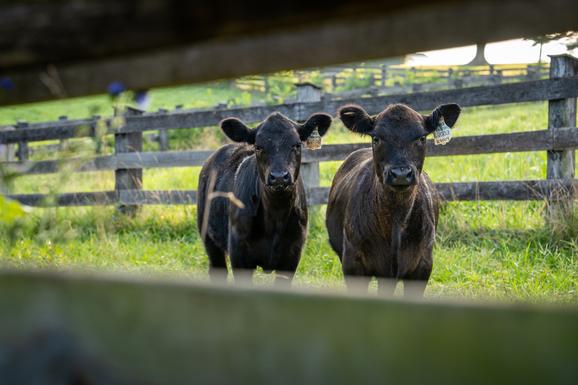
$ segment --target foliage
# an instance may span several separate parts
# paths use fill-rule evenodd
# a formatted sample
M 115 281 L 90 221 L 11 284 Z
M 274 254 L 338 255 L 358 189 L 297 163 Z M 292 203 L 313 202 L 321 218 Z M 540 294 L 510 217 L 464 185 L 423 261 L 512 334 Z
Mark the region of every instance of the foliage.
M 578 236 L 578 213 L 570 219 L 566 232 L 556 232 L 543 224 L 543 202 L 461 202 L 445 204 L 442 209 L 434 257 L 434 271 L 426 295 L 436 297 L 494 298 L 513 301 L 556 302 L 578 302 Z M 194 206 L 151 206 L 143 209 L 140 215 L 132 219 L 117 216 L 113 207 L 38 209 L 19 219 L 17 226 L 0 223 L 0 241 L 11 240 L 2 259 L 2 265 L 20 268 L 75 268 L 93 270 L 121 270 L 180 274 L 206 280 L 207 259 L 196 230 Z M 425 168 L 435 182 L 458 181 L 536 179 L 545 177 L 545 153 L 508 153 L 468 156 L 427 158 Z M 528 103 L 517 105 L 465 108 L 455 131 L 455 136 L 535 130 L 547 127 L 547 103 Z M 343 279 L 338 259 L 329 246 L 324 223 L 325 206 L 311 209 L 308 238 L 295 281 L 296 286 L 330 287 L 343 290 Z M 11 184 L 13 193 L 46 193 L 114 190 L 113 172 L 71 173 L 66 169 L 63 174 L 18 176 Z M 191 86 L 152 91 L 153 106 L 167 108 L 181 102 L 186 107 L 209 108 L 228 99 L 244 104 L 248 98 L 235 88 L 221 83 L 211 86 Z M 90 103 L 110 109 L 110 101 L 96 97 L 0 109 L 2 119 L 50 120 L 65 114 L 78 118 L 90 109 Z M 193 189 L 197 187 L 199 167 L 144 170 L 144 190 Z M 217 127 L 171 130 L 171 145 L 179 149 L 214 149 L 226 141 Z M 366 142 L 367 138 L 352 135 L 337 121 L 324 139 L 324 143 Z M 321 166 L 321 185 L 328 186 L 340 162 L 323 162 Z M 251 102 L 266 103 L 268 95 L 251 92 Z M 256 276 L 260 283 L 269 284 L 271 275 L 260 272 Z M 72 146 L 70 156 L 77 156 L 81 148 Z M 152 142 L 144 146 L 156 151 Z
M 347 91 L 350 90 L 362 88 L 367 88 L 373 85 L 373 76 L 367 71 L 358 70 L 356 71 L 351 71 L 348 75 L 344 80 L 343 84 L 338 87 L 337 92 Z
M 568 40 L 566 45 L 569 50 L 578 47 L 578 32 L 570 31 L 565 32 L 561 32 L 536 36 L 524 38 L 524 40 L 529 40 L 534 42 L 532 46 L 541 45 L 554 41 L 564 39 Z
M 0 222 L 3 222 L 5 224 L 12 224 L 17 220 L 22 218 L 27 213 L 27 209 L 18 202 L 11 200 L 4 196 L 0 194 Z
M 570 31 L 565 32 L 561 32 L 542 35 L 524 38 L 524 40 L 534 41 L 533 46 L 539 45 L 540 47 L 539 59 L 538 62 L 541 62 L 542 50 L 543 45 L 548 43 L 554 41 L 562 40 L 566 46 L 567 50 L 571 50 L 578 47 L 578 32 Z

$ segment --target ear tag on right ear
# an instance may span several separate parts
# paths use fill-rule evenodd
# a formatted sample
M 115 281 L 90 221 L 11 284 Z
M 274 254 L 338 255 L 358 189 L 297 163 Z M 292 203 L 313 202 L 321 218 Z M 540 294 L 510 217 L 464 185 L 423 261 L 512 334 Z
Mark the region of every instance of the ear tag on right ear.
M 445 122 L 443 117 L 441 117 L 441 118 L 436 129 L 433 134 L 434 138 L 434 144 L 437 145 L 444 145 L 448 143 L 451 139 L 452 136 L 451 129 Z
M 313 150 L 316 150 L 322 147 L 322 139 L 317 128 L 317 126 L 306 140 L 306 148 Z

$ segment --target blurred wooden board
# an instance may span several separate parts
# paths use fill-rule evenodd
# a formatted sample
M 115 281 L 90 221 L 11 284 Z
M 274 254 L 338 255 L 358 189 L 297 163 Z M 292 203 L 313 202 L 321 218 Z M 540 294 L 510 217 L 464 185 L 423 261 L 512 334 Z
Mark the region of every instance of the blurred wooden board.
M 0 379 L 12 385 L 36 383 L 145 384 L 404 384 L 455 385 L 520 384 L 574 384 L 578 375 L 578 309 L 521 305 L 473 305 L 406 301 L 336 295 L 219 287 L 102 276 L 63 274 L 2 272 L 0 276 L 0 367 Z
M 64 97 L 103 93 L 112 82 L 121 82 L 126 88 L 135 89 L 199 82 L 286 69 L 292 69 L 402 55 L 414 52 L 470 44 L 480 41 L 493 41 L 578 28 L 575 0 L 508 0 L 448 1 L 436 0 L 386 1 L 355 0 L 274 2 L 259 0 L 236 2 L 218 0 L 189 2 L 178 0 L 115 1 L 111 0 L 77 1 L 72 0 L 46 1 L 4 1 L 0 6 L 0 77 L 4 79 L 0 104 L 13 104 Z

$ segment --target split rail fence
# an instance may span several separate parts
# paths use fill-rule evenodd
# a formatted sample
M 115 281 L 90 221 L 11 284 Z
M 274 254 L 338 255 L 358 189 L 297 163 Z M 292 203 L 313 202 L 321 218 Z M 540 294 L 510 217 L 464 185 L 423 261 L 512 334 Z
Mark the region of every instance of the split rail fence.
M 512 82 L 539 80 L 548 77 L 549 68 L 545 65 L 533 64 L 514 66 L 499 66 L 492 65 L 471 67 L 467 66 L 449 67 L 445 69 L 421 67 L 398 67 L 385 64 L 365 63 L 366 64 L 336 66 L 306 71 L 297 71 L 297 76 L 301 79 L 310 77 L 318 72 L 325 89 L 334 93 L 341 88 L 347 88 L 351 86 L 351 82 L 359 82 L 364 83 L 366 88 L 361 89 L 357 88 L 339 92 L 344 95 L 379 94 L 388 94 L 435 90 L 507 83 Z M 254 75 L 238 79 L 235 83 L 240 89 L 253 91 L 270 92 L 272 83 L 279 82 L 287 83 L 293 80 L 289 77 L 278 75 Z
M 578 130 L 576 126 L 576 98 L 578 94 L 578 60 L 568 55 L 552 57 L 550 79 L 431 92 L 335 100 L 323 96 L 320 89 L 310 84 L 298 84 L 298 103 L 228 109 L 163 111 L 150 113 L 129 109 L 123 116 L 123 124 L 114 128 L 113 119 L 96 118 L 76 120 L 62 120 L 46 123 L 21 123 L 15 127 L 0 131 L 0 158 L 17 145 L 18 161 L 0 162 L 1 167 L 23 174 L 39 174 L 58 173 L 64 163 L 76 165 L 76 172 L 111 170 L 115 172 L 115 191 L 66 193 L 50 196 L 42 194 L 17 194 L 10 197 L 30 206 L 54 205 L 59 206 L 117 205 L 124 210 L 132 210 L 139 205 L 154 204 L 196 204 L 196 190 L 148 191 L 142 189 L 143 169 L 201 166 L 212 151 L 172 151 L 142 152 L 143 133 L 152 130 L 166 131 L 172 129 L 213 126 L 226 117 L 235 116 L 247 122 L 258 122 L 276 110 L 296 120 L 303 120 L 312 113 L 320 111 L 334 114 L 338 107 L 346 103 L 359 103 L 370 113 L 378 113 L 389 103 L 404 103 L 418 110 L 430 110 L 441 103 L 456 102 L 465 107 L 539 101 L 548 100 L 548 126 L 546 130 L 505 134 L 458 137 L 445 146 L 435 146 L 428 140 L 428 156 L 442 156 L 537 151 L 547 151 L 547 180 L 438 183 L 437 187 L 444 200 L 546 200 L 561 213 L 560 206 L 572 205 L 578 186 L 578 181 L 574 179 L 575 161 L 575 150 L 578 146 Z M 103 123 L 106 127 L 106 134 L 114 135 L 115 155 L 98 156 L 88 159 L 66 159 L 30 161 L 26 157 L 29 142 L 99 136 Z M 353 151 L 369 144 L 343 144 L 339 145 L 326 145 L 317 151 L 304 150 L 302 174 L 308 190 L 309 205 L 322 204 L 327 201 L 328 188 L 319 186 L 319 162 L 343 160 Z

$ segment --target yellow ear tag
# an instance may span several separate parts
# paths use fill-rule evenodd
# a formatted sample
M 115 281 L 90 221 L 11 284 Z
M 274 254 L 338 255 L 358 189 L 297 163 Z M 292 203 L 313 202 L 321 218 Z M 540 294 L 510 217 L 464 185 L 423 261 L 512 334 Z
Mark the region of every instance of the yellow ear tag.
M 316 150 L 321 148 L 322 144 L 322 139 L 317 128 L 315 128 L 307 139 L 306 142 L 306 148 L 313 150 Z
M 451 139 L 452 136 L 451 129 L 445 122 L 443 117 L 442 117 L 439 122 L 437 127 L 433 134 L 434 138 L 434 144 L 437 145 L 444 145 L 448 143 Z

